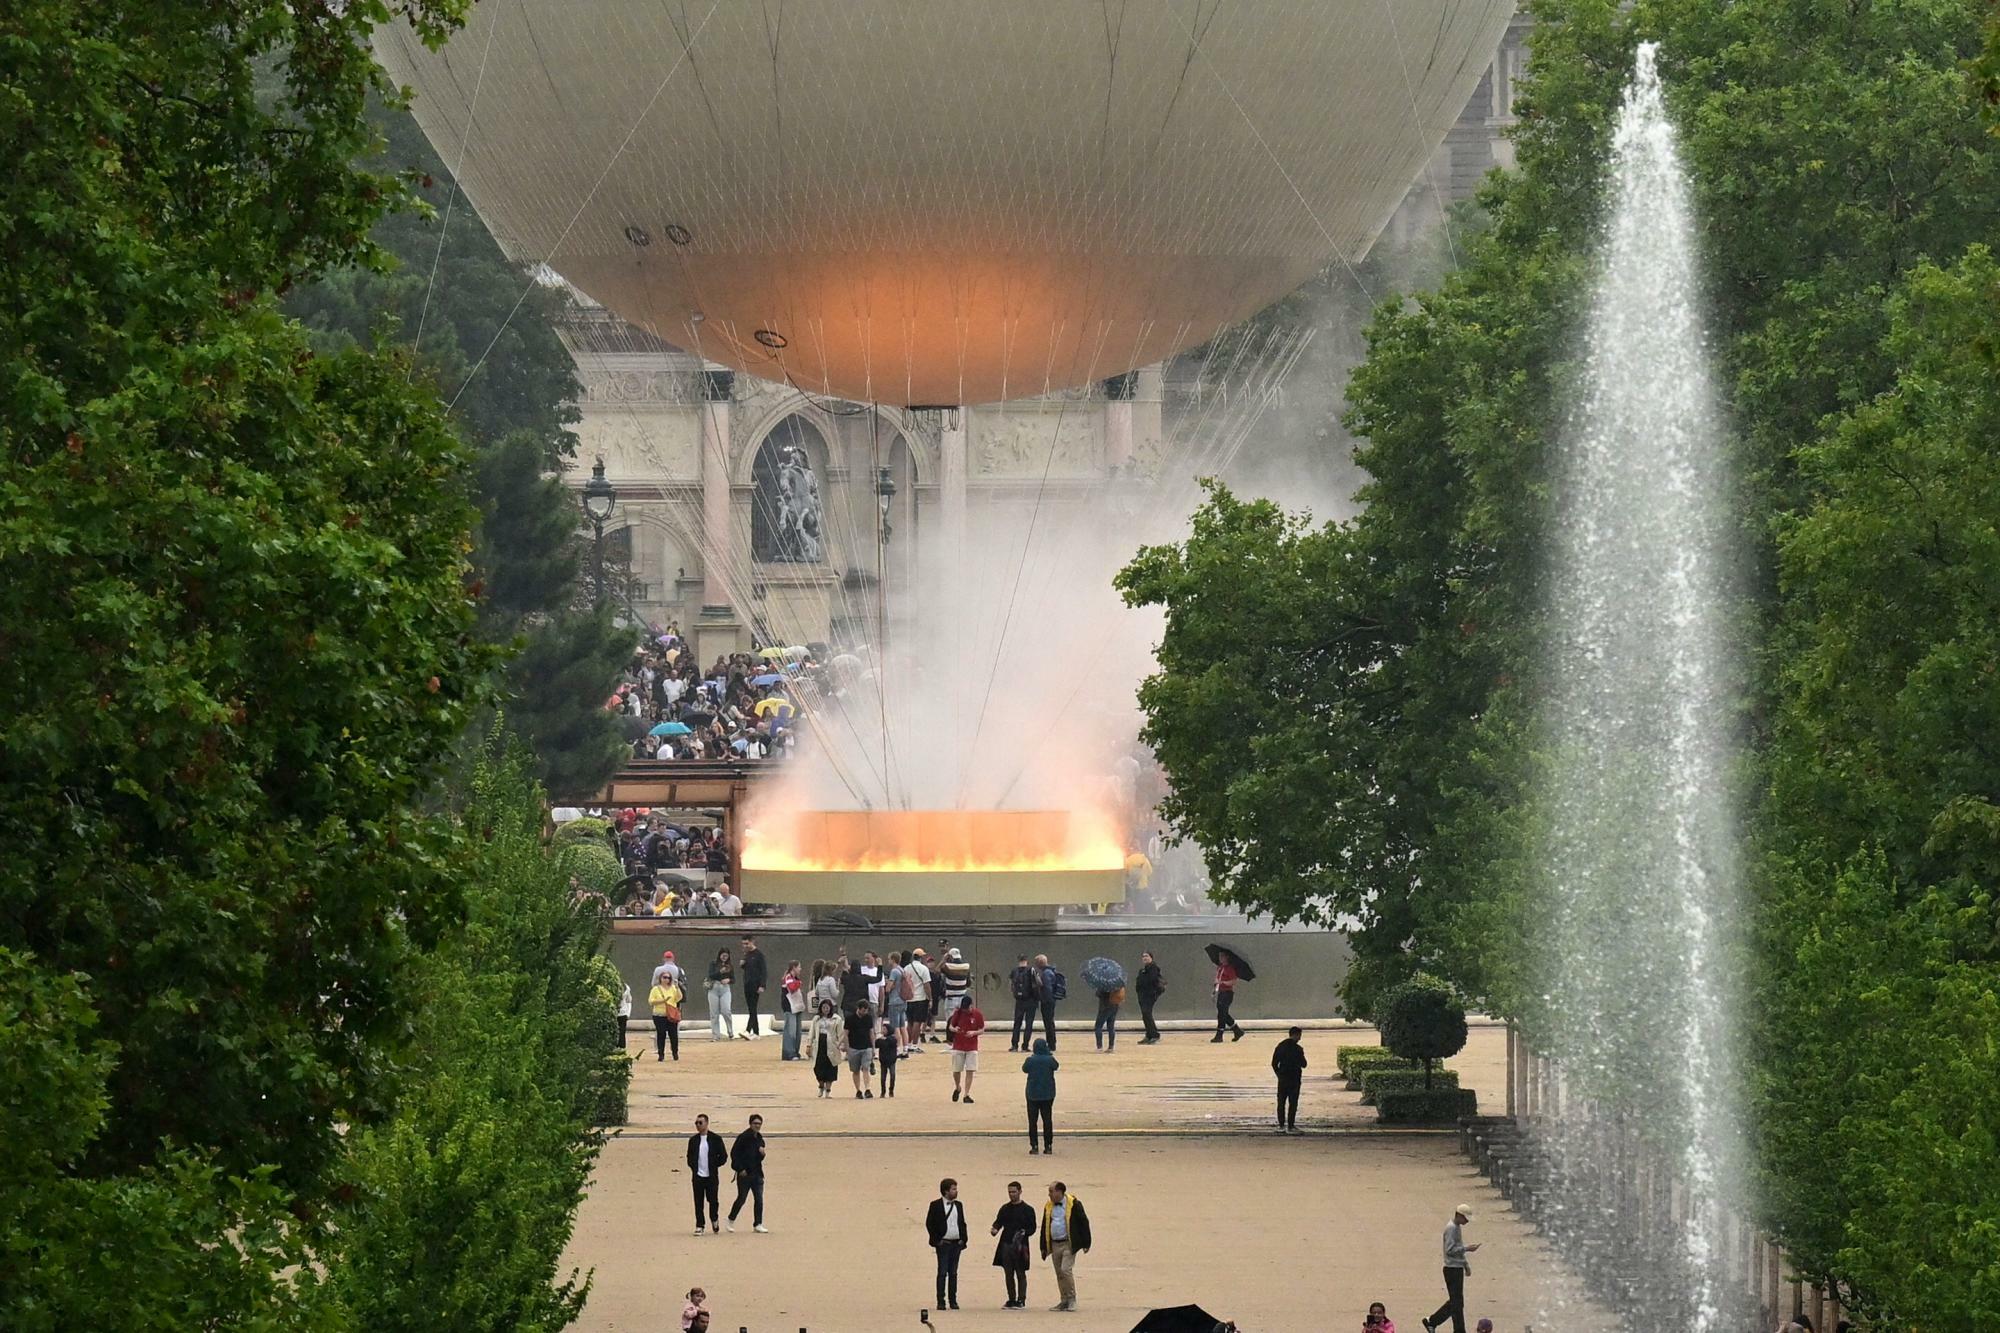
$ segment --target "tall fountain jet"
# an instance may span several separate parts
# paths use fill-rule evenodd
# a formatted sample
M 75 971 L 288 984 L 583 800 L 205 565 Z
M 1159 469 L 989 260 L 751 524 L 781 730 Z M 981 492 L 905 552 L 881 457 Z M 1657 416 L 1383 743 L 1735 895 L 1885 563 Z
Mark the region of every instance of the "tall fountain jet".
M 1704 334 L 1689 191 L 1655 66 L 1656 46 L 1642 44 L 1614 135 L 1609 213 L 1588 333 L 1587 376 L 1575 421 L 1564 442 L 1550 623 L 1551 681 L 1545 735 L 1552 748 L 1545 864 L 1553 901 L 1549 991 L 1567 1092 L 1555 1128 L 1558 1241 L 1616 1292 L 1637 1265 L 1627 1327 L 1709 1333 L 1727 1322 L 1725 1208 L 1741 1181 L 1729 952 L 1740 914 L 1734 771 L 1737 667 L 1726 628 L 1732 602 L 1731 485 Z M 1547 1312 L 1546 1327 L 1565 1327 L 1561 1312 Z

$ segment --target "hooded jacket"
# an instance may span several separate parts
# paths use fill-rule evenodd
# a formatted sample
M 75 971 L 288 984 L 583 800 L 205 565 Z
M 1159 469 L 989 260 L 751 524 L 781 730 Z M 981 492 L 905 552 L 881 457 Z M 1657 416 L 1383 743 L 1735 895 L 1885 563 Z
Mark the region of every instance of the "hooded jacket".
M 1022 1069 L 1027 1074 L 1025 1096 L 1030 1101 L 1053 1101 L 1057 1095 L 1055 1075 L 1060 1063 L 1049 1048 L 1046 1039 L 1037 1037 L 1034 1042 L 1031 1054 L 1024 1060 Z

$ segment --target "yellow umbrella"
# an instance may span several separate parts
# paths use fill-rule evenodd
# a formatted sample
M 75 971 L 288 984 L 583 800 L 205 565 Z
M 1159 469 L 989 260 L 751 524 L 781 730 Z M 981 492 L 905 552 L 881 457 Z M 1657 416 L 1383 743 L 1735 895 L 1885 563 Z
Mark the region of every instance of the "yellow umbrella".
M 782 710 L 789 712 L 795 707 L 787 700 L 775 697 L 769 697 L 756 702 L 753 711 L 760 717 L 767 716 L 774 712 Z

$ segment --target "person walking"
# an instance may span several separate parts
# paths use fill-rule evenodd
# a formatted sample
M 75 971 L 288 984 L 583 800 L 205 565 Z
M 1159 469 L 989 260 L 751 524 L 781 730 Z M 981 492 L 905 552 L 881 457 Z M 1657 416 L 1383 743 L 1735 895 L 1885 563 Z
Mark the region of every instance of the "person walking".
M 972 1086 L 978 1067 L 978 1049 L 979 1037 L 986 1024 L 983 1013 L 975 1006 L 969 993 L 960 996 L 957 1007 L 947 1021 L 947 1035 L 950 1045 L 954 1089 L 952 1101 L 973 1104 Z
M 703 1235 L 708 1230 L 719 1232 L 719 1175 L 727 1160 L 726 1146 L 720 1135 L 710 1131 L 708 1118 L 705 1114 L 696 1116 L 695 1133 L 687 1140 L 686 1159 L 690 1172 L 696 1220 L 695 1235 Z
M 1454 1333 L 1466 1333 L 1464 1293 L 1464 1282 L 1470 1271 L 1468 1255 L 1479 1248 L 1478 1244 L 1466 1245 L 1462 1229 L 1473 1220 L 1469 1204 L 1460 1204 L 1455 1208 L 1452 1220 L 1442 1232 L 1443 1276 L 1446 1292 L 1446 1300 L 1432 1315 L 1420 1321 L 1427 1333 L 1435 1333 L 1449 1316 Z
M 1217 1027 L 1212 1043 L 1223 1042 L 1225 1032 L 1233 1032 L 1232 1040 L 1241 1040 L 1245 1032 L 1230 1013 L 1239 974 L 1234 966 L 1234 956 L 1224 952 L 1215 970 L 1214 993 Z
M 1125 988 L 1120 986 L 1110 991 L 1097 991 L 1098 1008 L 1093 1027 L 1095 1048 L 1099 1050 L 1115 1050 L 1116 1018 L 1125 997 Z
M 1036 1125 L 1039 1118 L 1042 1131 L 1042 1153 L 1052 1153 L 1052 1109 L 1056 1094 L 1056 1072 L 1060 1067 L 1045 1038 L 1036 1038 L 1031 1054 L 1024 1060 L 1022 1068 L 1026 1076 L 1025 1091 L 1031 1156 L 1037 1152 Z
M 1296 1118 L 1304 1071 L 1309 1065 L 1301 1044 L 1302 1027 L 1294 1026 L 1288 1029 L 1288 1036 L 1275 1047 L 1271 1062 L 1277 1081 L 1277 1105 L 1278 1127 L 1281 1132 L 1297 1133 Z
M 840 1048 L 842 1038 L 841 1021 L 836 1014 L 834 1002 L 829 999 L 822 999 L 808 1033 L 808 1043 L 813 1055 L 814 1071 L 820 1099 L 830 1097 L 838 1072 L 835 1054 Z
M 936 1253 L 936 1309 L 958 1309 L 957 1282 L 960 1259 L 968 1238 L 963 1203 L 958 1200 L 958 1186 L 954 1179 L 947 1177 L 940 1181 L 940 1197 L 931 1202 L 926 1220 L 929 1243 Z
M 678 1034 L 684 990 L 675 979 L 678 969 L 674 973 L 664 974 L 656 970 L 654 982 L 649 992 L 649 1004 L 655 1031 L 657 1061 L 664 1061 L 670 1042 L 674 1061 L 678 1062 Z
M 743 1037 L 752 1040 L 761 1038 L 759 1010 L 761 997 L 768 986 L 767 960 L 753 938 L 746 936 L 742 938 L 742 953 L 739 966 L 747 1013 L 747 1030 Z
M 1151 951 L 1142 951 L 1140 968 L 1136 980 L 1136 990 L 1145 1031 L 1141 1044 L 1153 1044 L 1160 1041 L 1161 1035 L 1154 1018 L 1154 1008 L 1165 987 L 1162 973 Z
M 1016 1309 L 1025 1308 L 1027 1296 L 1027 1276 L 1030 1264 L 1030 1242 L 1037 1225 L 1034 1209 L 1023 1201 L 1023 1187 L 1017 1180 L 1007 1184 L 1008 1201 L 998 1209 L 990 1233 L 998 1239 L 993 1264 L 1004 1272 L 1008 1297 L 1003 1308 Z
M 729 1151 L 729 1166 L 735 1174 L 736 1194 L 727 1218 L 728 1231 L 735 1232 L 735 1222 L 747 1197 L 754 1197 L 753 1230 L 761 1234 L 768 1231 L 763 1222 L 765 1173 L 764 1168 L 765 1142 L 762 1132 L 763 1117 L 753 1113 L 749 1118 L 746 1129 L 737 1136 Z
M 1022 1051 L 1028 1047 L 1032 1038 L 1039 999 L 1040 981 L 1039 970 L 1031 964 L 1027 954 L 1019 956 L 1009 979 L 1011 993 L 1014 1001 L 1013 1020 L 1010 1038 L 1010 1052 Z
M 782 1017 L 781 1061 L 793 1061 L 801 1058 L 801 1035 L 804 1013 L 807 1000 L 800 961 L 792 960 L 788 964 L 779 986 Z
M 853 1079 L 856 1099 L 873 1099 L 874 1093 L 869 1084 L 873 1068 L 873 1037 L 874 1015 L 867 1001 L 863 997 L 843 1021 L 844 1052 L 848 1067 Z
M 857 1006 L 868 1003 L 870 979 L 861 960 L 854 960 L 840 975 L 840 1007 L 843 1017 L 851 1016 Z
M 1048 1188 L 1048 1201 L 1043 1207 L 1039 1231 L 1041 1256 L 1052 1263 L 1061 1299 L 1052 1309 L 1056 1311 L 1073 1311 L 1076 1307 L 1076 1291 L 1073 1273 L 1074 1258 L 1090 1249 L 1092 1242 L 1089 1220 L 1080 1199 L 1068 1194 L 1064 1182 L 1055 1180 Z
M 884 1098 L 894 1098 L 897 1079 L 897 1066 L 901 1057 L 902 1034 L 894 1025 L 885 1023 L 874 1043 L 878 1064 L 877 1082 Z
M 723 1041 L 733 1037 L 732 992 L 736 971 L 730 949 L 721 948 L 706 972 L 712 1040 Z
M 1044 1031 L 1044 1038 L 1051 1050 L 1056 1048 L 1055 1008 L 1059 1000 L 1066 997 L 1066 981 L 1061 972 L 1051 966 L 1046 955 L 1037 955 L 1034 961 L 1040 984 L 1038 1003 Z
M 629 983 L 623 983 L 622 992 L 617 1011 L 618 1048 L 622 1053 L 626 1048 L 629 1019 L 632 1012 L 634 1000 L 633 992 Z

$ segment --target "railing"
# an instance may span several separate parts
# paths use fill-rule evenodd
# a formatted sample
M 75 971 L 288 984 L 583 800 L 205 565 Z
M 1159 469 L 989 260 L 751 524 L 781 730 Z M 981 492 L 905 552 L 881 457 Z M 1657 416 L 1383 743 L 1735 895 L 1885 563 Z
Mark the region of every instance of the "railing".
M 1662 1152 L 1644 1140 L 1630 1118 L 1597 1107 L 1570 1090 L 1556 1061 L 1535 1052 L 1511 1023 L 1508 1027 L 1506 1117 L 1470 1120 L 1461 1127 L 1461 1145 L 1506 1198 L 1540 1230 L 1550 1230 L 1559 1177 L 1567 1176 L 1568 1193 L 1596 1193 L 1599 1215 L 1626 1229 L 1604 1250 L 1645 1256 L 1626 1273 L 1602 1254 L 1575 1254 L 1587 1283 L 1611 1300 L 1647 1302 L 1649 1282 L 1654 1300 L 1662 1264 L 1653 1258 L 1668 1254 L 1691 1209 L 1691 1194 Z M 1810 1282 L 1792 1270 L 1786 1249 L 1737 1212 L 1724 1208 L 1721 1219 L 1724 1287 L 1753 1313 L 1761 1333 L 1802 1312 L 1824 1333 L 1844 1315 L 1838 1286 Z M 1589 1138 L 1591 1166 L 1580 1169 L 1564 1146 L 1581 1138 Z

